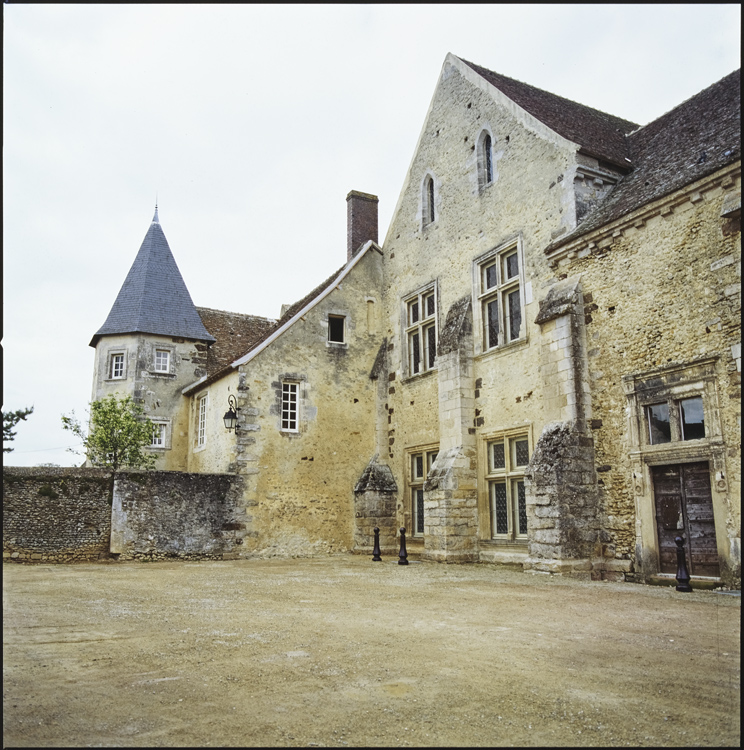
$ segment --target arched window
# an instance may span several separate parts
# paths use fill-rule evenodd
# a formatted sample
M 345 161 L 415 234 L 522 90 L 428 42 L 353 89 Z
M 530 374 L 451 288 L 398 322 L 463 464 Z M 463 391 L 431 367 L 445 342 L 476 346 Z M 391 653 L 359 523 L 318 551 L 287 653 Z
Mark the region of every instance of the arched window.
M 490 135 L 486 134 L 483 142 L 485 177 L 486 184 L 490 184 L 493 180 L 492 148 L 492 143 Z
M 481 134 L 478 140 L 478 152 L 477 156 L 478 168 L 478 176 L 479 186 L 481 190 L 492 183 L 494 179 L 493 156 L 492 139 L 490 134 L 484 130 Z
M 435 221 L 435 209 L 434 182 L 432 176 L 428 175 L 424 183 L 423 202 L 423 227 Z

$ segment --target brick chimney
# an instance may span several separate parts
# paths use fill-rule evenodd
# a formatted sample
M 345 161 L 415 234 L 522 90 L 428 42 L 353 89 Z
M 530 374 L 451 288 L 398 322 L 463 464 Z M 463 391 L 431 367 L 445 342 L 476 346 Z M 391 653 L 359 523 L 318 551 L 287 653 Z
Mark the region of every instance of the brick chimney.
M 351 260 L 366 242 L 370 240 L 378 242 L 378 196 L 352 190 L 347 196 L 347 262 Z

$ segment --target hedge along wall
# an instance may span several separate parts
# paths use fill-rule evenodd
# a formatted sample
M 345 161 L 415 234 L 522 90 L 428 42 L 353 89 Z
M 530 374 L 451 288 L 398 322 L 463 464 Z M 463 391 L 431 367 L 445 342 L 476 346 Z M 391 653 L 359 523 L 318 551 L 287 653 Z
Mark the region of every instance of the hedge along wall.
M 242 476 L 223 474 L 200 474 L 177 472 L 121 472 L 116 475 L 112 513 L 111 551 L 121 559 L 208 558 L 224 559 L 238 557 L 245 537 L 248 533 L 248 519 L 242 502 L 243 488 Z
M 3 560 L 14 562 L 66 562 L 96 560 L 109 557 L 109 545 L 111 526 L 111 472 L 100 469 L 66 468 L 3 467 Z
M 51 468 L 3 467 L 3 561 L 26 563 L 87 561 L 103 559 L 226 558 L 239 556 L 244 536 L 251 534 L 242 500 L 242 478 L 232 475 L 187 474 L 180 472 L 148 472 L 130 471 L 117 473 L 112 489 L 112 473 L 106 470 L 87 468 Z

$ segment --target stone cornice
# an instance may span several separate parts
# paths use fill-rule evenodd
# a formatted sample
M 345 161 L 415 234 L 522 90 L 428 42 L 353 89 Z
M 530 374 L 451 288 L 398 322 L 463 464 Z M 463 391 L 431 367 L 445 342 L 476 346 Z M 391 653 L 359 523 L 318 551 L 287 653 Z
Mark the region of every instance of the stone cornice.
M 554 269 L 561 265 L 565 265 L 578 257 L 606 252 L 625 231 L 632 228 L 641 229 L 649 219 L 659 215 L 664 216 L 672 214 L 677 207 L 689 201 L 695 204 L 703 199 L 703 193 L 721 187 L 725 189 L 733 188 L 740 178 L 741 164 L 740 160 L 712 174 L 689 184 L 682 189 L 633 211 L 619 219 L 615 220 L 570 241 L 551 252 L 546 251 L 550 266 Z

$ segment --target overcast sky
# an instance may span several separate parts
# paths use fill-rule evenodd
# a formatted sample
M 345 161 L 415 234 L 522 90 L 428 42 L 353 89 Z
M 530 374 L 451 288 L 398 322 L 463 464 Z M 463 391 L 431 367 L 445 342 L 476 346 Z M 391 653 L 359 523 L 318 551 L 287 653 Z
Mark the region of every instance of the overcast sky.
M 34 405 L 34 415 L 18 425 L 13 453 L 3 454 L 7 465 L 79 465 L 83 459 L 64 450 L 76 441 L 61 429 L 60 415 L 74 410 L 84 420 L 91 395 L 94 351 L 87 343 L 106 318 L 148 228 L 157 196 L 161 224 L 195 305 L 278 318 L 282 304 L 296 301 L 346 261 L 346 196 L 351 188 L 379 195 L 380 241 L 384 238 L 446 54 L 450 52 L 495 71 L 644 125 L 740 66 L 740 5 L 403 5 L 4 5 L 4 13 L 4 411 Z

